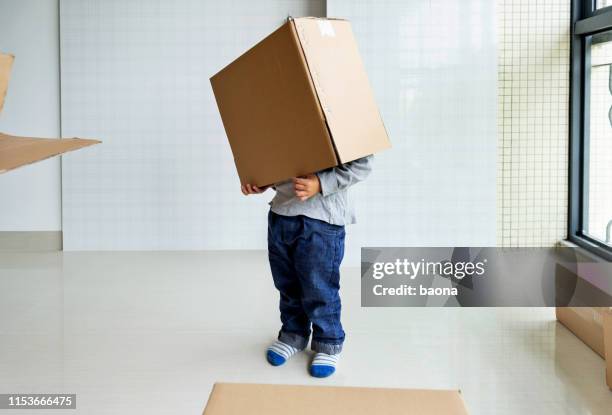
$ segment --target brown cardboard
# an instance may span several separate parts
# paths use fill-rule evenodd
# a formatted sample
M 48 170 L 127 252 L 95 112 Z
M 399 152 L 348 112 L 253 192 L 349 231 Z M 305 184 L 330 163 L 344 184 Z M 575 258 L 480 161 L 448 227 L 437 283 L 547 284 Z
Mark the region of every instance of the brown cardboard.
M 609 309 L 604 315 L 603 323 L 604 331 L 604 352 L 606 363 L 606 379 L 608 387 L 612 390 L 612 309 Z
M 241 183 L 249 183 L 261 186 L 280 182 L 289 178 L 315 172 L 375 153 L 390 146 L 388 138 L 365 73 L 350 26 L 349 22 L 335 19 L 298 18 L 290 20 L 211 78 L 211 84 L 234 157 Z
M 98 140 L 82 139 L 53 139 L 22 137 L 14 136 L 0 133 L 0 174 L 4 172 L 45 159 L 71 151 L 84 147 L 100 143 Z M 0 111 L 2 110 L 10 76 L 10 72 L 14 58 L 14 56 L 0 53 Z
M 8 84 L 10 76 L 10 72 L 14 58 L 12 55 L 0 53 L 0 112 L 2 111 L 5 99 L 6 94 L 8 89 Z
M 586 344 L 594 351 L 601 356 L 604 357 L 603 317 L 603 313 L 606 309 L 602 307 L 556 307 L 556 316 L 559 321 Z
M 556 315 L 558 320 L 581 340 L 604 359 L 606 364 L 606 382 L 609 388 L 612 389 L 612 308 L 606 307 L 556 307 Z
M 21 137 L 12 136 L 0 133 L 0 173 L 2 173 L 29 164 L 84 147 L 100 143 L 98 140 L 84 139 L 72 138 L 74 139 L 52 139 Z
M 338 164 L 318 101 L 308 73 L 293 25 L 287 23 L 274 32 L 212 78 L 211 82 L 237 167 L 241 182 L 262 185 L 274 183 L 292 176 L 320 170 Z
M 311 415 L 315 413 L 319 415 L 441 415 L 464 415 L 468 414 L 459 391 L 453 390 L 427 390 L 342 387 L 247 384 L 215 383 L 203 415 L 245 415 L 249 414 L 268 415 Z
M 302 48 L 329 128 L 341 164 L 384 150 L 390 146 L 386 131 L 383 123 L 360 56 L 350 23 L 346 20 L 332 19 L 300 18 L 294 20 Z

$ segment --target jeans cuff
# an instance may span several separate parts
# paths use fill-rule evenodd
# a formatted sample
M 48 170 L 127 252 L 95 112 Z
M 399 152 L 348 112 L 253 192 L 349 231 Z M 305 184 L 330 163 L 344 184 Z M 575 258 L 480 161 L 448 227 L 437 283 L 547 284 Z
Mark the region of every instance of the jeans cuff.
M 284 343 L 301 350 L 305 349 L 308 343 L 308 338 L 295 333 L 291 333 L 282 331 L 280 331 L 278 336 L 278 340 Z
M 332 355 L 335 354 L 339 354 L 342 350 L 343 344 L 335 344 L 321 343 L 315 340 L 313 340 L 311 344 L 311 348 L 313 351 Z

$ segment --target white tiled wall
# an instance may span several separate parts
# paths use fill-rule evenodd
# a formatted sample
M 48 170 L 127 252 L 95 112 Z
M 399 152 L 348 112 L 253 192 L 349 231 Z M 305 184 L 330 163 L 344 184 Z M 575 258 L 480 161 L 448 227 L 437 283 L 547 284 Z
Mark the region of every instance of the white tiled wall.
M 494 197 L 494 165 L 489 172 L 487 160 L 495 160 L 494 148 L 488 151 L 496 132 L 487 121 L 495 118 L 495 103 L 487 101 L 489 84 L 495 89 L 495 50 L 498 54 L 498 112 L 497 241 L 504 246 L 550 245 L 565 237 L 567 201 L 567 116 L 569 57 L 569 2 L 562 0 L 497 0 L 497 37 L 490 16 L 495 12 L 488 1 L 457 2 L 424 0 L 415 2 L 387 1 L 384 8 L 365 2 L 328 1 L 328 12 L 351 18 L 395 148 L 379 156 L 373 178 L 356 193 L 362 226 L 353 229 L 352 246 L 372 244 L 487 244 L 494 224 L 488 188 Z M 298 1 L 268 2 L 253 9 L 183 0 L 180 6 L 150 10 L 141 2 L 79 2 L 62 0 L 62 71 L 66 82 L 62 84 L 65 134 L 71 131 L 103 138 L 105 142 L 96 153 L 64 165 L 64 230 L 68 249 L 187 249 L 263 247 L 265 198 L 244 203 L 238 191 L 235 174 L 213 102 L 202 80 L 266 32 L 286 14 L 318 14 L 317 7 Z M 221 22 L 218 16 L 234 16 L 241 11 L 239 18 L 257 25 L 258 35 L 233 30 L 230 37 L 218 31 L 243 26 Z M 211 50 L 218 51 L 213 62 L 204 57 Z M 399 92 L 392 99 L 384 91 Z
M 0 52 L 15 54 L 15 58 L 5 104 L 0 119 L 0 131 L 16 135 L 40 137 L 58 137 L 60 133 L 59 77 L 58 0 L 22 0 L 18 1 L 0 1 Z M 61 227 L 61 179 L 59 158 L 52 158 L 0 175 L 0 231 L 59 231 Z M 65 158 L 71 158 L 74 154 L 68 154 Z
M 63 127 L 65 135 L 79 134 L 102 138 L 104 144 L 63 165 L 65 247 L 69 250 L 112 249 L 238 249 L 265 247 L 266 202 L 272 194 L 245 199 L 240 193 L 231 156 L 207 78 L 277 26 L 286 15 L 324 15 L 324 2 L 303 0 L 207 2 L 184 0 L 172 2 L 127 1 L 61 0 Z M 495 129 L 496 69 L 495 2 L 490 0 L 346 1 L 326 1 L 328 13 L 352 19 L 359 45 L 394 147 L 378 156 L 370 179 L 354 188 L 359 224 L 350 228 L 346 252 L 347 263 L 359 258 L 360 245 L 415 245 L 419 246 L 490 245 L 495 244 L 495 204 L 496 134 Z
M 284 22 L 288 15 L 320 15 L 325 12 L 322 0 L 211 1 L 191 0 L 160 1 L 138 0 L 61 0 L 62 129 L 64 136 L 85 136 L 99 138 L 104 143 L 65 161 L 62 166 L 64 249 L 71 250 L 251 249 L 265 247 L 267 200 L 270 195 L 246 198 L 242 195 L 232 157 L 208 78 Z
M 328 16 L 349 19 L 393 146 L 375 157 L 373 173 L 367 181 L 351 190 L 357 205 L 358 224 L 348 230 L 347 258 L 359 255 L 358 246 L 489 246 L 495 244 L 496 234 L 495 208 L 496 198 L 496 94 L 497 47 L 495 2 L 490 0 L 410 0 L 328 0 L 327 5 Z
M 570 1 L 565 0 L 498 0 L 499 53 L 498 62 L 498 214 L 498 246 L 549 246 L 566 237 L 567 219 L 567 198 L 569 55 Z

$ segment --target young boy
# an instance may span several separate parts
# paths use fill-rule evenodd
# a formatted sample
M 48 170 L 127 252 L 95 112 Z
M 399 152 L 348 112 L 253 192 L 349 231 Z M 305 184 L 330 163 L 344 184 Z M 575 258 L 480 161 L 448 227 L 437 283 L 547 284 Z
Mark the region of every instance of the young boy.
M 355 223 L 354 210 L 348 199 L 348 187 L 364 179 L 370 174 L 372 155 L 349 163 L 275 185 L 276 194 L 272 201 L 268 219 L 268 251 L 270 265 L 275 286 L 280 291 L 280 315 L 282 324 L 277 341 L 267 349 L 267 360 L 274 366 L 282 365 L 292 356 L 306 347 L 312 330 L 313 337 L 311 347 L 315 354 L 310 366 L 310 374 L 315 377 L 327 377 L 334 373 L 345 336 L 340 320 L 341 304 L 339 293 L 339 269 L 344 253 L 345 225 Z M 241 188 L 244 195 L 263 193 L 266 189 L 247 184 Z

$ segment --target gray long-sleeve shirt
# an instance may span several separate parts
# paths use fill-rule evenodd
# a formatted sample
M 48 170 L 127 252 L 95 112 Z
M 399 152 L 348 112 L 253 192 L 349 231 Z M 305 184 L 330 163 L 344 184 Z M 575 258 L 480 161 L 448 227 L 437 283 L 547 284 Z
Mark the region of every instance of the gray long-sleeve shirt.
M 352 185 L 365 179 L 371 173 L 371 162 L 374 156 L 368 156 L 342 165 L 321 171 L 317 173 L 321 186 L 321 193 L 315 195 L 304 201 L 299 200 L 295 195 L 294 187 L 291 180 L 276 185 L 276 194 L 270 203 L 272 211 L 280 215 L 289 216 L 302 215 L 327 222 L 336 225 L 345 225 L 355 223 L 356 221 L 353 205 L 349 199 L 348 188 Z

